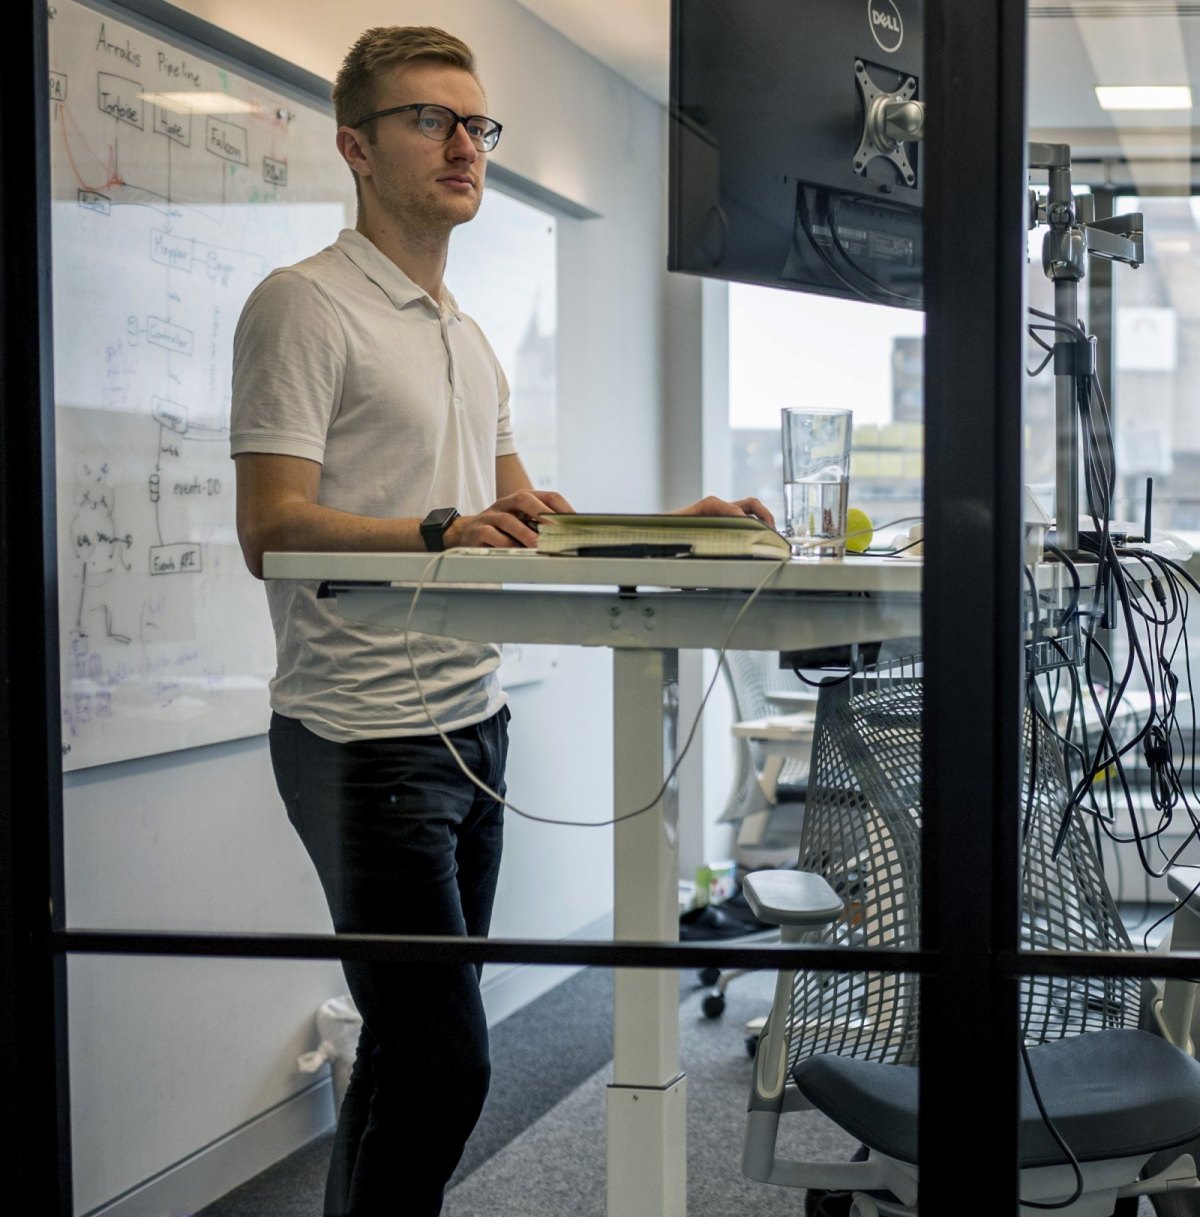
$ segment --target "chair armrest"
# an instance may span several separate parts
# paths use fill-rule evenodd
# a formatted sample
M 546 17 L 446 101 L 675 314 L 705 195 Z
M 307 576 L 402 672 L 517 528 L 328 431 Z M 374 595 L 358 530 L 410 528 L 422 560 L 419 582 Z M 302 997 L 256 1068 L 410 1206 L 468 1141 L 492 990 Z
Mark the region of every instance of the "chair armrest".
M 1191 1055 L 1196 1055 L 1192 1032 L 1197 994 L 1196 981 L 1173 979 L 1164 983 L 1161 994 L 1151 998 L 1151 1009 L 1159 1030 L 1167 1040 Z M 1171 951 L 1194 951 L 1200 948 L 1200 867 L 1176 865 L 1167 874 L 1169 892 L 1179 903 L 1172 922 L 1170 936 L 1165 945 Z
M 809 872 L 793 870 L 765 870 L 752 872 L 745 877 L 743 889 L 752 912 L 761 921 L 780 926 L 821 926 L 833 921 L 842 913 L 845 904 L 823 877 Z
M 1184 906 L 1196 916 L 1200 918 L 1200 866 L 1174 865 L 1167 874 L 1169 890 L 1176 900 L 1184 902 Z

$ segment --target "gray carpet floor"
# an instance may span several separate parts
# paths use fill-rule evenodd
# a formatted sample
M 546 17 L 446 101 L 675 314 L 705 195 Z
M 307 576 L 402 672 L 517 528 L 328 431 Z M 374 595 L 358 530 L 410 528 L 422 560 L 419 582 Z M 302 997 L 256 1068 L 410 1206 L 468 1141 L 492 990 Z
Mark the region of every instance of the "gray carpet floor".
M 487 1105 L 449 1190 L 443 1217 L 603 1217 L 605 1206 L 605 1088 L 611 1072 L 611 972 L 584 970 L 492 1029 L 493 1082 Z M 738 1163 L 751 1063 L 745 1047 L 744 1021 L 767 1011 L 774 982 L 769 975 L 744 976 L 729 989 L 727 1010 L 720 1020 L 706 1020 L 699 1006 L 704 993 L 692 973 L 681 976 L 680 1051 L 688 1077 L 689 1217 L 726 1217 L 729 1212 L 751 1212 L 762 1217 L 794 1217 L 803 1210 L 799 1193 L 745 1182 Z M 195 1217 L 319 1217 L 325 1172 L 332 1136 L 327 1134 L 203 1210 Z M 817 1115 L 796 1116 L 785 1145 L 798 1152 L 846 1159 L 854 1144 Z
M 448 1192 L 443 1217 L 605 1217 L 605 1087 L 611 1072 L 611 973 L 586 969 L 492 1029 L 493 1082 L 488 1104 Z M 688 1079 L 688 1217 L 727 1217 L 732 1213 L 751 1213 L 758 1217 L 800 1217 L 804 1196 L 799 1192 L 744 1180 L 738 1160 L 752 1063 L 745 1049 L 744 1023 L 768 1009 L 774 977 L 761 973 L 743 977 L 729 988 L 724 1017 L 708 1021 L 699 1007 L 704 993 L 691 973 L 681 977 L 680 1053 Z M 201 1212 L 195 1217 L 320 1217 L 324 1177 L 332 1136 L 320 1138 Z M 781 1127 L 779 1150 L 790 1156 L 844 1161 L 853 1153 L 855 1143 L 817 1113 L 789 1115 Z M 1149 1200 L 1142 1198 L 1138 1217 L 1154 1217 Z
M 803 1194 L 794 1190 L 767 1186 L 744 1180 L 740 1168 L 741 1139 L 752 1064 L 744 1046 L 743 1022 L 766 1012 L 773 992 L 773 976 L 757 975 L 742 978 L 729 988 L 723 1019 L 706 1020 L 700 1010 L 701 990 L 687 995 L 680 1007 L 680 1054 L 688 1080 L 688 1217 L 727 1217 L 732 1213 L 751 1213 L 758 1217 L 797 1217 L 803 1210 Z M 611 1071 L 607 1062 L 552 1109 L 449 1191 L 443 1217 L 605 1217 L 605 1087 Z M 806 1113 L 789 1118 L 779 1144 L 782 1153 L 842 1160 L 850 1158 L 856 1143 L 818 1114 Z
M 467 1177 L 611 1059 L 612 973 L 599 968 L 581 971 L 490 1029 L 493 1075 L 488 1102 L 463 1155 L 451 1185 Z M 194 1217 L 319 1217 L 332 1139 L 329 1132 L 197 1213 Z

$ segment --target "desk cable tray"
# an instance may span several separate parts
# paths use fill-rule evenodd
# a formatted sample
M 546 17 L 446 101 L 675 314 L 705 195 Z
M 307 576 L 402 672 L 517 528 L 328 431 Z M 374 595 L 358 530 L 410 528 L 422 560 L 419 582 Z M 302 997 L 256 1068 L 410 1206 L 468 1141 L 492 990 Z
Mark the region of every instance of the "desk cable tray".
M 811 934 L 809 939 L 845 945 L 917 949 L 920 919 L 920 793 L 922 682 L 909 668 L 870 672 L 820 690 L 806 808 L 800 841 L 798 868 L 821 874 L 845 900 L 845 912 L 834 926 Z M 1094 846 L 1075 811 L 1059 858 L 1050 857 L 1068 795 L 1061 757 L 1049 731 L 1039 718 L 1035 785 L 1023 843 L 1021 940 L 1025 949 L 1133 949 L 1107 888 Z M 915 974 L 799 972 L 794 977 L 788 1032 L 788 1070 L 802 1057 L 828 1052 L 891 1063 L 915 1063 L 918 1038 L 918 978 Z M 1135 980 L 1097 977 L 1031 977 L 1022 982 L 1022 1028 L 1031 1044 L 1109 1027 L 1137 1025 L 1140 991 Z M 1027 766 L 1034 716 L 1026 709 L 1023 725 Z

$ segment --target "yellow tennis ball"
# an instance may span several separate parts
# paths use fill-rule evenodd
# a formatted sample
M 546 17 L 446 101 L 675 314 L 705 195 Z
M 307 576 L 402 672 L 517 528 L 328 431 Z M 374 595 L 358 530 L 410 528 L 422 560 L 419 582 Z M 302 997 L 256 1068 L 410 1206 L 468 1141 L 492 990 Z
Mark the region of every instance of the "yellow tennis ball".
M 868 514 L 856 507 L 851 507 L 847 509 L 846 530 L 846 539 L 845 546 L 848 551 L 858 553 L 866 551 L 873 537 L 873 526 Z

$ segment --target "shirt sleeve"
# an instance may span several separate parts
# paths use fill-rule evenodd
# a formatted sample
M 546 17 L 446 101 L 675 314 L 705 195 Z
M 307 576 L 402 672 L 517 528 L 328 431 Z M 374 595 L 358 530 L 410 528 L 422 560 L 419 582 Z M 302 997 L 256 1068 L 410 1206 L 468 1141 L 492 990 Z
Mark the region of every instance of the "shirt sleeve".
M 498 409 L 496 443 L 496 456 L 514 455 L 518 451 L 511 420 L 510 387 L 501 365 L 492 353 L 497 377 L 498 399 Z
M 234 338 L 231 419 L 231 454 L 253 452 L 303 457 L 323 464 L 327 434 L 341 398 L 346 366 L 346 338 L 336 311 L 321 287 L 305 274 L 287 268 L 270 274 L 250 295 L 239 319 Z

